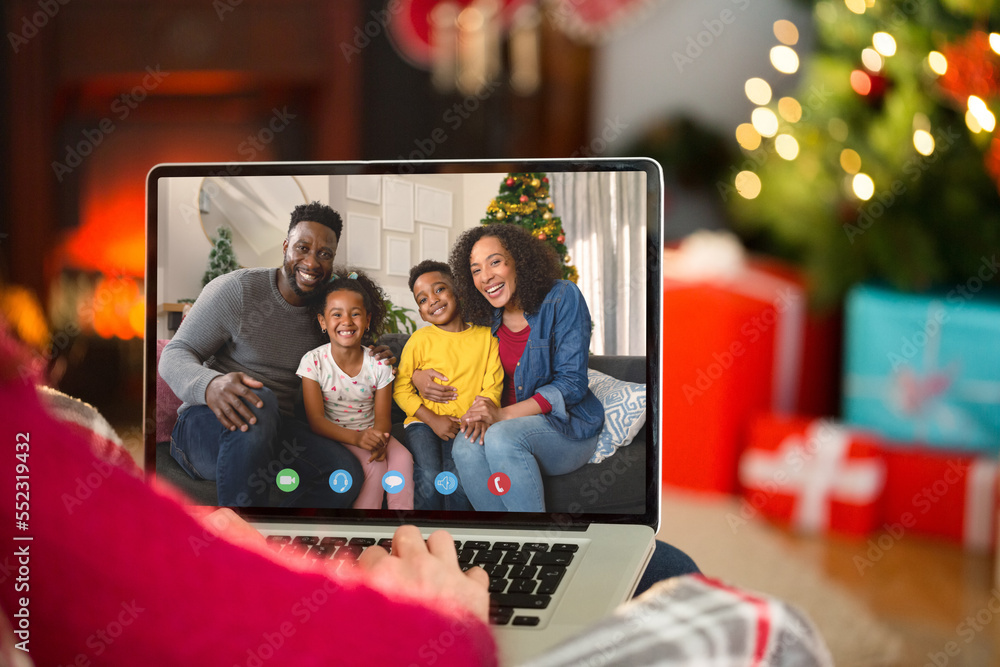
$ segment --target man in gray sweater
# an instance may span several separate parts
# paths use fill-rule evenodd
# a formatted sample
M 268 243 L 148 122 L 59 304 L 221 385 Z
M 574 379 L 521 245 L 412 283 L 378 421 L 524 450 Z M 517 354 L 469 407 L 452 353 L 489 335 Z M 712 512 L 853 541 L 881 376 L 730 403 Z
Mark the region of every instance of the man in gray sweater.
M 205 287 L 160 358 L 159 373 L 183 403 L 171 439 L 171 455 L 193 478 L 216 480 L 220 506 L 268 506 L 273 492 L 280 506 L 317 507 L 351 507 L 364 478 L 358 461 L 343 445 L 313 433 L 307 423 L 296 418 L 293 410 L 302 385 L 295 373 L 302 355 L 325 342 L 317 323 L 306 311 L 311 295 L 330 278 L 342 227 L 341 215 L 328 206 L 315 202 L 295 207 L 283 247 L 283 267 L 241 269 L 216 278 Z M 337 471 L 345 471 L 354 482 L 346 485 L 342 474 L 333 485 L 329 481 Z M 386 348 L 375 350 L 381 358 L 392 357 Z

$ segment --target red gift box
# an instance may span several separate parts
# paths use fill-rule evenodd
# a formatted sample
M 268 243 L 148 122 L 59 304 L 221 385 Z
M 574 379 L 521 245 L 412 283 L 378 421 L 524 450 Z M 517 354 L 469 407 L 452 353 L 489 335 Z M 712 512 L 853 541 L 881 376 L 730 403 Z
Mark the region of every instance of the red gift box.
M 941 537 L 960 543 L 970 550 L 990 551 L 994 546 L 997 488 L 997 462 L 992 458 L 923 447 L 902 449 L 890 448 L 885 453 L 888 475 L 884 504 L 885 523 L 919 534 Z
M 751 426 L 749 443 L 740 460 L 739 477 L 748 505 L 763 514 L 804 533 L 822 533 L 828 530 L 854 536 L 865 536 L 879 526 L 881 520 L 880 503 L 885 486 L 886 468 L 880 443 L 871 436 L 847 428 L 831 421 L 769 415 L 755 419 Z
M 738 260 L 731 269 L 713 275 L 687 269 L 701 266 L 704 262 L 685 260 L 685 250 L 667 252 L 664 264 L 663 385 L 662 478 L 665 483 L 688 488 L 733 493 L 737 490 L 736 475 L 740 444 L 745 438 L 745 429 L 752 415 L 764 411 L 793 413 L 798 393 L 805 314 L 805 299 L 801 283 Z

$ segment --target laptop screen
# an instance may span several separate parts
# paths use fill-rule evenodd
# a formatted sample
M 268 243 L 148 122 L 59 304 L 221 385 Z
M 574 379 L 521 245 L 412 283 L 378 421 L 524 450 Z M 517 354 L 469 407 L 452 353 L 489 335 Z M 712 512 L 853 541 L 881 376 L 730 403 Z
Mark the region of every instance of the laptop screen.
M 647 158 L 562 160 L 187 164 L 155 166 L 147 178 L 145 449 L 147 471 L 181 488 L 194 504 L 231 506 L 254 518 L 480 524 L 584 526 L 594 521 L 657 524 L 659 489 L 662 178 L 659 166 Z

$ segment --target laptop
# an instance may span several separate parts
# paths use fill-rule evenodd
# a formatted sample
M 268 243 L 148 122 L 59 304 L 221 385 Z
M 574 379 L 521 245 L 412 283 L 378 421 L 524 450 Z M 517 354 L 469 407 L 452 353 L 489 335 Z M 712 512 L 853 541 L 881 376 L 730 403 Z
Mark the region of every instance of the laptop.
M 660 350 L 663 187 L 660 165 L 649 159 L 557 159 L 163 164 L 153 168 L 147 176 L 146 314 L 144 408 L 146 472 L 176 485 L 197 505 L 218 505 L 214 482 L 189 476 L 170 456 L 169 437 L 157 436 L 157 422 L 176 411 L 177 398 L 168 401 L 157 373 L 157 349 L 182 326 L 186 301 L 197 299 L 221 227 L 231 229 L 231 246 L 215 253 L 244 267 L 282 267 L 282 246 L 293 207 L 317 200 L 340 212 L 344 224 L 334 264 L 361 268 L 381 286 L 397 311 L 423 326 L 407 283 L 409 268 L 424 259 L 447 260 L 450 248 L 462 231 L 498 216 L 491 203 L 508 179 L 527 177 L 528 203 L 542 199 L 551 204 L 550 217 L 561 218 L 563 244 L 593 318 L 589 367 L 630 386 L 593 374 L 591 382 L 607 381 L 605 432 L 593 460 L 570 474 L 543 477 L 547 505 L 542 512 L 491 512 L 432 510 L 371 510 L 281 506 L 281 491 L 298 482 L 296 470 L 277 460 L 267 469 L 273 505 L 234 508 L 268 537 L 273 547 L 349 561 L 350 554 L 390 537 L 398 524 L 413 523 L 427 535 L 443 527 L 453 535 L 464 567 L 483 567 L 491 575 L 492 618 L 503 664 L 514 664 L 537 655 L 585 628 L 631 596 L 652 553 L 660 515 Z M 345 483 L 330 471 L 331 488 Z M 645 387 L 644 408 L 634 391 Z

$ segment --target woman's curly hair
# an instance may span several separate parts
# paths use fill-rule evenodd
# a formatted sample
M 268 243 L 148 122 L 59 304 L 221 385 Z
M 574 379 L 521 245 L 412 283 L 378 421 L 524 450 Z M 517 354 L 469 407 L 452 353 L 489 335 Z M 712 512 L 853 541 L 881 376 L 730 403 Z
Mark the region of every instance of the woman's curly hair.
M 495 309 L 477 289 L 470 268 L 471 251 L 476 242 L 487 236 L 496 237 L 512 259 L 516 277 L 516 292 L 511 296 L 526 313 L 536 312 L 557 279 L 562 278 L 559 260 L 555 253 L 546 243 L 534 237 L 525 229 L 515 224 L 505 223 L 493 223 L 466 230 L 457 240 L 450 253 L 450 261 L 456 290 L 460 300 L 464 317 L 471 323 L 487 326 L 491 325 Z
M 386 295 L 378 284 L 361 271 L 340 267 L 333 270 L 331 280 L 319 288 L 317 298 L 309 307 L 309 314 L 315 319 L 325 312 L 327 296 L 334 292 L 344 290 L 352 291 L 361 295 L 366 312 L 371 316 L 370 324 L 362 338 L 362 344 L 368 346 L 374 345 L 383 332 L 386 320 Z M 356 278 L 348 277 L 351 273 L 356 274 Z

